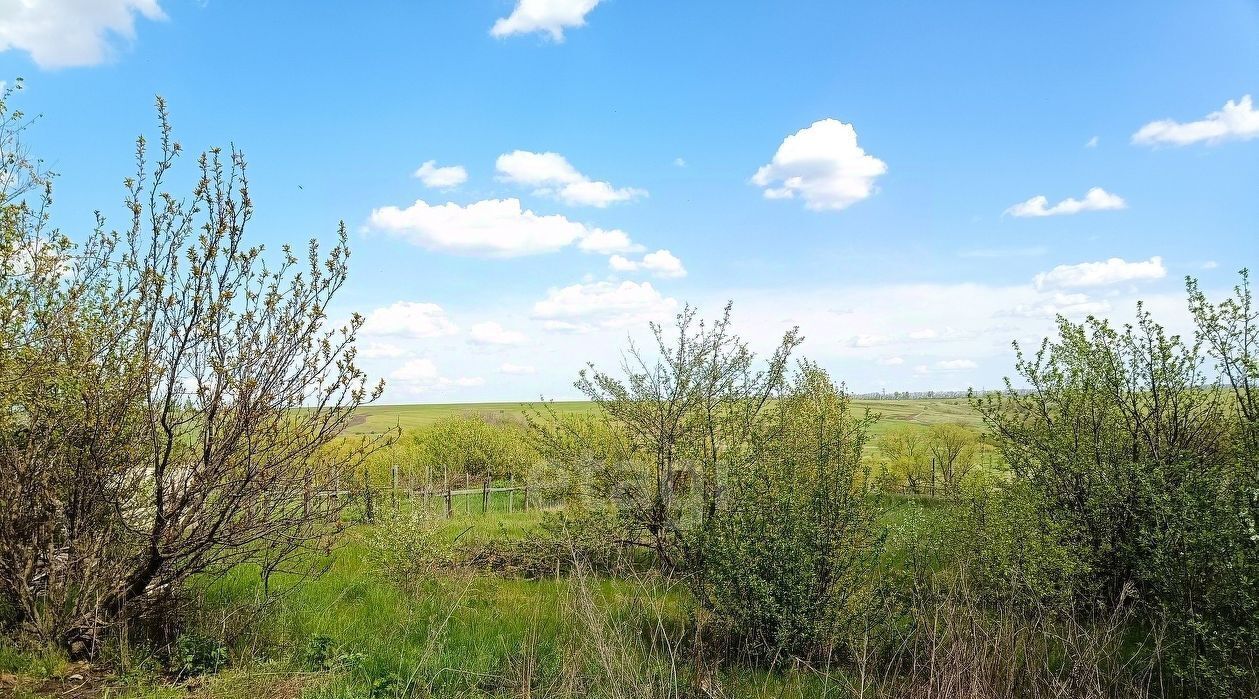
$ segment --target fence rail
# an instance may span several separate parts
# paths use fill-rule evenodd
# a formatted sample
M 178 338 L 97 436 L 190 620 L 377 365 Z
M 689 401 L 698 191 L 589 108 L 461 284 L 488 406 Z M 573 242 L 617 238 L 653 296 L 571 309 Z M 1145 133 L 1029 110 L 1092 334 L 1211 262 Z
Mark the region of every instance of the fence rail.
M 459 514 L 472 514 L 479 508 L 481 515 L 497 510 L 509 513 L 540 509 L 545 503 L 541 502 L 542 490 L 530 484 L 493 485 L 488 478 L 475 487 L 470 477 L 464 476 L 465 487 L 459 489 L 452 484 L 404 484 L 399 477 L 396 466 L 392 472 L 390 486 L 379 487 L 372 484 L 366 471 L 354 487 L 347 488 L 339 487 L 342 479 L 337 475 L 333 477 L 334 488 L 308 492 L 303 496 L 308 503 L 313 498 L 330 500 L 349 499 L 362 499 L 368 518 L 372 518 L 376 507 L 386 503 L 396 508 L 401 501 L 421 502 L 427 509 L 433 509 L 433 502 L 444 504 L 444 515 L 449 518 Z

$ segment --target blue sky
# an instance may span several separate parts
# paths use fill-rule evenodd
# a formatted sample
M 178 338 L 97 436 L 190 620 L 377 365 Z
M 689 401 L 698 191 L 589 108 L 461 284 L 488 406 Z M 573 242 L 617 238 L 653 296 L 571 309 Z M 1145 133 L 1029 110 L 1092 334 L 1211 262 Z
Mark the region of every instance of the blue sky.
M 1196 275 L 1211 289 L 1226 289 L 1259 249 L 1259 105 L 1259 2 L 1021 3 L 655 2 L 648 0 L 455 0 L 374 4 L 144 0 L 48 1 L 0 4 L 0 76 L 25 78 L 20 107 L 43 116 L 30 135 L 33 148 L 58 171 L 56 222 L 70 234 L 89 228 L 94 209 L 121 221 L 122 179 L 129 172 L 134 136 L 152 132 L 154 94 L 168 98 L 178 138 L 190 151 L 233 142 L 249 155 L 257 214 L 251 232 L 260 243 L 332 238 L 339 219 L 353 230 L 352 279 L 336 311 L 368 314 L 364 364 L 390 382 L 387 401 L 460 401 L 572 396 L 571 381 L 585 361 L 614 362 L 624 340 L 689 300 L 711 314 L 732 297 L 738 328 L 759 348 L 796 323 L 807 338 L 803 350 L 857 390 L 921 390 L 992 386 L 1011 369 L 1010 340 L 1033 341 L 1051 330 L 1054 313 L 1129 318 L 1140 297 L 1171 327 L 1184 327 L 1183 275 Z

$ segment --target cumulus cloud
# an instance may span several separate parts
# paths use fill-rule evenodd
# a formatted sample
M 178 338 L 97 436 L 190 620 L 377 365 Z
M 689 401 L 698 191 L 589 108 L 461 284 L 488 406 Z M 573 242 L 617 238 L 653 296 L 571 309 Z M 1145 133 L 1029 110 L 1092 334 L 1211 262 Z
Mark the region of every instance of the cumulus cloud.
M 453 387 L 474 387 L 484 385 L 484 378 L 477 376 L 461 376 L 452 378 L 441 375 L 435 363 L 429 358 L 419 358 L 409 360 L 389 373 L 388 379 L 397 393 L 413 396 L 449 389 Z
M 866 153 L 858 144 L 856 132 L 852 125 L 833 119 L 824 119 L 785 138 L 770 163 L 759 168 L 752 178 L 753 183 L 763 188 L 765 198 L 788 199 L 799 197 L 804 200 L 806 208 L 813 210 L 840 210 L 869 197 L 875 192 L 875 180 L 887 171 L 886 163 Z
M 1035 275 L 1034 284 L 1037 289 L 1054 288 L 1077 288 L 1103 286 L 1118 283 L 1161 279 L 1167 275 L 1161 257 L 1155 256 L 1148 260 L 1129 262 L 1117 257 L 1098 262 L 1087 262 L 1071 265 L 1059 265 L 1049 271 Z
M 466 170 L 462 165 L 446 166 L 437 166 L 436 161 L 431 160 L 424 162 L 412 175 L 421 180 L 425 186 L 438 189 L 447 189 L 459 186 L 467 181 L 468 175 Z
M 646 196 L 646 190 L 628 187 L 617 188 L 607 182 L 592 180 L 573 167 L 564 156 L 553 152 L 536 153 L 528 151 L 518 150 L 498 156 L 496 167 L 503 181 L 533 188 L 535 194 L 552 197 L 572 206 L 592 206 L 602 208 L 612 204 Z
M 15 49 L 27 52 L 38 66 L 45 69 L 97 65 L 113 56 L 115 40 L 133 41 L 135 37 L 135 22 L 137 17 L 153 20 L 166 19 L 157 0 L 42 0 L 35 2 L 20 0 L 0 1 L 0 51 Z
M 1111 307 L 1108 301 L 1094 299 L 1083 293 L 1072 293 L 1054 292 L 1031 303 L 1018 304 L 1002 315 L 1036 318 L 1040 317 L 1051 318 L 1059 316 L 1070 317 L 1081 317 L 1089 315 L 1100 315 L 1109 311 Z
M 631 252 L 637 252 L 643 249 L 641 245 L 633 243 L 625 232 L 618 229 L 609 230 L 599 229 L 592 229 L 578 242 L 578 248 L 586 252 L 605 254 Z
M 432 338 L 453 335 L 458 332 L 458 327 L 450 321 L 442 307 L 433 303 L 399 301 L 389 306 L 375 309 L 367 315 L 362 331 L 365 336 L 387 336 L 411 338 Z
M 879 365 L 886 366 L 898 366 L 903 365 L 905 360 L 899 356 L 893 356 L 891 357 L 879 358 L 875 360 Z
M 536 369 L 530 365 L 522 365 L 509 362 L 505 362 L 499 366 L 499 373 L 514 375 L 526 375 L 535 373 Z
M 649 272 L 661 278 L 683 278 L 687 273 L 680 259 L 673 255 L 669 250 L 662 249 L 645 255 L 638 261 L 632 260 L 619 255 L 614 255 L 609 258 L 609 266 L 616 271 L 628 272 L 641 270 Z
M 1200 120 L 1182 123 L 1171 119 L 1165 119 L 1147 123 L 1134 133 L 1131 140 L 1134 144 L 1154 146 L 1159 145 L 1182 146 L 1202 142 L 1212 145 L 1232 140 L 1248 140 L 1259 137 L 1259 110 L 1255 109 L 1251 95 L 1245 95 L 1239 101 L 1228 100 L 1221 110 L 1213 112 Z
M 666 317 L 676 309 L 676 299 L 665 297 L 648 282 L 625 281 L 618 284 L 606 281 L 572 285 L 548 290 L 546 297 L 533 305 L 532 317 L 546 321 L 544 328 L 554 331 L 578 332 L 595 327 L 624 327 Z
M 521 345 L 528 343 L 529 339 L 523 332 L 507 329 L 497 322 L 488 321 L 475 324 L 469 328 L 469 338 L 473 343 L 485 345 Z
M 1099 140 L 1099 136 L 1092 136 L 1085 144 L 1085 148 L 1094 148 L 1098 146 Z
M 429 358 L 412 359 L 390 373 L 389 378 L 402 382 L 416 382 L 435 381 L 438 377 L 438 371 L 434 362 Z
M 495 257 L 511 257 L 554 252 L 576 243 L 582 250 L 605 253 L 633 250 L 634 246 L 624 232 L 590 227 L 560 215 L 541 215 L 522 207 L 518 198 L 484 200 L 465 205 L 450 202 L 436 206 L 419 199 L 407 208 L 387 206 L 374 209 L 369 216 L 369 227 L 428 249 L 459 254 Z
M 601 0 L 518 0 L 513 12 L 507 17 L 498 19 L 490 30 L 492 36 L 499 37 L 536 32 L 543 32 L 559 43 L 564 40 L 564 29 L 585 26 L 585 16 L 598 5 Z
M 1039 217 L 1076 214 L 1085 211 L 1117 210 L 1126 208 L 1126 203 L 1122 197 L 1108 192 L 1099 187 L 1090 188 L 1082 200 L 1069 197 L 1049 207 L 1047 197 L 1043 195 L 1036 196 L 1008 208 L 1004 213 L 1018 217 Z

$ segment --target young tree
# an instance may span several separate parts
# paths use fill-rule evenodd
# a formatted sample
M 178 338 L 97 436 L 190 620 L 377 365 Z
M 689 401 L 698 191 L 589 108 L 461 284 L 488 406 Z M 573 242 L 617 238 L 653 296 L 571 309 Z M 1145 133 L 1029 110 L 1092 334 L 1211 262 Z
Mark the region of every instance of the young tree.
M 910 493 L 919 494 L 930 481 L 931 473 L 931 457 L 927 444 L 926 436 L 921 429 L 913 426 L 904 426 L 890 430 L 877 439 L 878 452 L 882 459 L 887 476 L 896 480 L 899 487 L 901 480 Z
M 667 338 L 663 326 L 651 323 L 655 351 L 647 352 L 632 343 L 623 356 L 620 377 L 589 366 L 574 385 L 600 408 L 600 416 L 626 441 L 625 464 L 604 464 L 606 477 L 599 479 L 631 527 L 628 537 L 651 548 L 663 566 L 673 569 L 690 551 L 686 536 L 686 504 L 693 504 L 690 514 L 700 523 L 713 514 L 725 473 L 746 463 L 749 438 L 768 404 L 783 387 L 790 354 L 801 340 L 796 330 L 789 331 L 763 366 L 758 368 L 755 355 L 731 329 L 731 304 L 727 304 L 720 319 L 710 324 L 696 319 L 696 310 L 688 306 L 677 315 L 672 339 Z
M 934 495 L 939 476 L 939 485 L 945 494 L 955 494 L 960 486 L 963 479 L 974 469 L 976 456 L 979 444 L 979 437 L 977 433 L 961 425 L 945 423 L 931 426 L 927 436 L 927 447 L 931 458 L 930 473 L 931 484 Z
M 172 138 L 164 102 L 159 99 L 159 154 L 151 161 L 145 139 L 137 141 L 137 175 L 126 181 L 130 226 L 121 233 L 106 230 L 103 220 L 77 249 L 59 234 L 42 234 L 44 219 L 27 204 L 13 204 L 4 217 L 6 249 L 35 250 L 42 262 L 33 268 L 0 267 L 3 288 L 28 288 L 45 300 L 5 308 L 6 335 L 22 334 L 21 345 L 6 344 L 1 373 L 13 390 L 5 391 L 0 446 L 0 583 L 18 610 L 21 624 L 44 641 L 62 643 L 78 656 L 95 652 L 103 628 L 143 614 L 194 574 L 264 557 L 271 569 L 337 530 L 339 501 L 308 496 L 323 491 L 336 473 L 353 473 L 381 440 L 361 441 L 354 450 L 330 449 L 356 407 L 379 396 L 355 364 L 354 337 L 363 320 L 355 314 L 343 328 L 328 323 L 328 305 L 346 280 L 348 251 L 344 226 L 327 256 L 312 239 L 303 261 L 285 247 L 274 267 L 244 236 L 253 211 L 242 155 L 211 150 L 199 158 L 200 176 L 188 200 L 167 193 L 167 179 L 182 149 Z

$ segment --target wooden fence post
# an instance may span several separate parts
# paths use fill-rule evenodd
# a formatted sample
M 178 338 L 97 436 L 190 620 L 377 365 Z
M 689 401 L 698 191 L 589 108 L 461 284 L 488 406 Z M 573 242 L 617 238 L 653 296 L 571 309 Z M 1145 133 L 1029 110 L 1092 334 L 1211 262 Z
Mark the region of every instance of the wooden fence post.
M 482 514 L 486 514 L 488 511 L 490 499 L 490 489 L 491 485 L 489 477 L 486 478 L 483 484 L 482 497 Z
M 523 498 L 524 512 L 528 513 L 529 507 L 529 487 L 526 481 L 523 492 Z
M 445 503 L 445 510 L 447 519 L 451 518 L 453 514 L 452 509 L 452 491 L 448 486 L 444 494 Z
M 364 488 L 363 493 L 365 510 L 364 515 L 366 522 L 375 522 L 374 513 L 374 509 L 373 496 L 371 488 L 369 471 L 367 466 L 364 466 L 363 472 L 364 478 Z
M 399 479 L 399 468 L 397 464 L 393 464 L 391 468 L 391 492 L 392 506 L 396 509 L 398 505 L 397 494 Z

